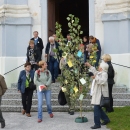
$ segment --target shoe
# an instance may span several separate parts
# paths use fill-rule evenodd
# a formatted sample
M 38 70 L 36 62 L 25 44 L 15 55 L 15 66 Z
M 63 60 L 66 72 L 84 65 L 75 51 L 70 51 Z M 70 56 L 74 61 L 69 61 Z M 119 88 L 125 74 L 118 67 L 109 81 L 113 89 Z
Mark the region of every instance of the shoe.
M 68 111 L 68 114 L 70 114 L 70 111 Z
M 70 115 L 74 115 L 74 111 L 70 111 L 69 113 Z
M 55 81 L 52 81 L 52 83 L 55 83 Z
M 54 116 L 52 112 L 50 115 L 50 118 L 53 118 Z
M 97 126 L 95 125 L 89 128 L 93 129 L 97 129 L 102 127 L 101 126 Z
M 21 111 L 23 115 L 27 112 L 23 109 L 22 111 Z
M 111 122 L 109 121 L 103 121 L 105 122 L 101 123 L 101 125 L 105 125 Z
M 26 113 L 26 115 L 27 117 L 31 117 L 30 113 Z
M 42 120 L 40 119 L 38 119 L 38 123 L 42 122 Z
M 4 128 L 5 126 L 5 121 L 3 122 L 1 122 L 1 128 Z

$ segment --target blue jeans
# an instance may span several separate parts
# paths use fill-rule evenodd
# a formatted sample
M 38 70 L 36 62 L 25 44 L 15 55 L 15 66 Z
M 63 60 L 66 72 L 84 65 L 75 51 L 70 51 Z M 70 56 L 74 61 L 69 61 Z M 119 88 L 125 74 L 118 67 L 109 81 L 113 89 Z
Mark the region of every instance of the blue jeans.
M 56 82 L 55 81 L 55 79 L 57 79 L 59 72 L 59 64 L 57 60 L 58 59 L 56 59 L 52 56 L 50 56 L 49 63 L 49 69 L 51 73 L 52 77 L 52 81 Z
M 100 126 L 101 124 L 100 119 L 101 119 L 106 122 L 110 121 L 108 117 L 99 105 L 94 105 L 94 122 L 96 126 Z
M 43 98 L 43 93 L 45 96 L 46 102 L 48 114 L 51 114 L 52 113 L 51 100 L 51 90 L 48 90 L 44 91 L 40 91 L 42 92 L 38 91 L 37 93 L 38 99 L 38 119 L 42 119 L 42 112 Z

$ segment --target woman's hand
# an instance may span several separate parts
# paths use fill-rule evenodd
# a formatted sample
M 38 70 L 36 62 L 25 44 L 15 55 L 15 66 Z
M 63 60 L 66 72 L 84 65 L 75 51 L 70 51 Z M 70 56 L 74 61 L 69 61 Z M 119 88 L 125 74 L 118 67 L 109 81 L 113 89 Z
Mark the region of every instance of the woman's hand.
M 95 76 L 91 76 L 91 78 L 95 79 Z
M 87 62 L 84 64 L 89 67 L 92 66 Z

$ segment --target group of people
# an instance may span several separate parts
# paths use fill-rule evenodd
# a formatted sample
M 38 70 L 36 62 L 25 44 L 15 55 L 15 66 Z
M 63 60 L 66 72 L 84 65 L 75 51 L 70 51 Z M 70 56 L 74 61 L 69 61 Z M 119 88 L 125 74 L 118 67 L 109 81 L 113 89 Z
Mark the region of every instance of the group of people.
M 22 102 L 23 108 L 22 113 L 24 116 L 25 112 L 27 117 L 31 117 L 30 111 L 31 109 L 33 92 L 34 91 L 29 88 L 29 83 L 33 80 L 35 85 L 36 85 L 37 90 L 38 102 L 38 123 L 42 122 L 42 113 L 43 97 L 43 93 L 45 96 L 47 106 L 47 110 L 50 117 L 51 119 L 54 116 L 52 112 L 51 101 L 51 83 L 56 83 L 59 72 L 59 69 L 60 63 L 63 59 L 61 50 L 59 48 L 59 44 L 55 34 L 49 37 L 49 41 L 46 46 L 45 51 L 45 57 L 47 58 L 47 62 L 43 61 L 42 60 L 42 52 L 44 47 L 43 44 L 42 39 L 38 37 L 38 33 L 36 30 L 34 33 L 33 31 L 34 37 L 29 41 L 29 45 L 27 48 L 27 61 L 24 65 L 25 69 L 21 71 L 19 76 L 18 83 L 18 91 L 21 93 L 22 97 Z M 93 106 L 94 104 L 94 119 L 95 125 L 90 128 L 95 129 L 102 127 L 101 126 L 101 125 L 105 125 L 110 122 L 110 121 L 107 115 L 105 114 L 100 106 L 101 92 L 101 87 L 102 89 L 103 95 L 107 97 L 108 95 L 110 98 L 110 107 L 105 109 L 108 113 L 109 112 L 115 111 L 113 109 L 112 88 L 114 83 L 114 70 L 111 63 L 111 59 L 110 55 L 107 54 L 102 57 L 103 61 L 99 65 L 99 61 L 101 56 L 101 47 L 100 43 L 98 39 L 92 36 L 91 35 L 88 39 L 85 35 L 83 38 L 83 42 L 81 46 L 80 46 L 82 51 L 83 48 L 83 56 L 84 54 L 83 62 L 86 66 L 90 67 L 90 72 L 92 73 L 91 77 L 95 80 L 95 84 L 93 89 L 92 102 Z M 87 62 L 92 51 L 92 46 L 97 43 L 96 62 L 94 67 L 93 67 Z M 67 39 L 65 43 L 67 47 L 71 41 L 72 43 L 71 35 L 69 34 L 67 35 Z M 74 107 L 73 110 L 68 112 L 70 115 L 74 115 Z M 38 90 L 41 85 L 44 86 L 42 91 Z M 102 124 L 100 121 L 101 118 L 104 122 Z M 94 68 L 97 67 L 99 66 L 98 71 Z M 58 49 L 57 53 L 53 50 Z M 70 105 L 68 101 L 69 108 L 71 107 L 71 103 Z M 70 97 L 66 97 L 66 99 L 68 98 Z

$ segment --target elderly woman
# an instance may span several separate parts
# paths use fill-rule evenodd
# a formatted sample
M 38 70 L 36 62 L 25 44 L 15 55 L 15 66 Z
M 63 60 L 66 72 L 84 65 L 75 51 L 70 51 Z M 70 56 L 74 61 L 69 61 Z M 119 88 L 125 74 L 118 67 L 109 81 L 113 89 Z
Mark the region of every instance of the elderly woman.
M 36 46 L 35 45 L 33 40 L 30 40 L 29 43 L 29 47 L 27 49 L 27 62 L 30 62 L 31 64 L 31 69 L 33 70 L 37 70 L 38 68 L 38 63 L 41 59 L 41 54 L 39 48 Z
M 49 70 L 50 70 L 52 77 L 52 81 L 54 84 L 56 79 L 57 79 L 59 72 L 59 60 L 61 56 L 61 53 L 59 49 L 59 44 L 55 41 L 54 37 L 50 36 L 52 37 L 49 37 L 49 42 L 47 44 L 45 51 L 45 55 L 48 59 Z M 54 49 L 57 49 L 58 53 L 58 54 L 54 52 Z
M 105 113 L 100 106 L 100 104 L 102 93 L 104 97 L 108 97 L 109 96 L 108 93 L 108 85 L 107 81 L 108 77 L 107 70 L 108 72 L 108 65 L 104 62 L 102 62 L 99 66 L 98 71 L 88 63 L 85 64 L 90 68 L 90 71 L 95 75 L 91 77 L 96 80 L 95 81 L 95 82 L 93 90 L 91 105 L 92 103 L 94 106 L 94 121 L 95 125 L 90 128 L 92 129 L 96 129 L 101 128 L 101 125 L 105 125 L 109 123 L 110 121 L 108 117 Z M 102 124 L 100 121 L 101 118 L 104 122 Z
M 103 61 L 107 63 L 109 65 L 108 72 L 108 87 L 109 91 L 110 105 L 107 109 L 106 107 L 106 112 L 113 112 L 114 111 L 113 106 L 113 102 L 112 91 L 113 85 L 115 82 L 114 83 L 114 78 L 115 72 L 113 67 L 111 63 L 111 56 L 108 54 L 104 54 L 102 57 Z
M 34 81 L 37 87 L 38 104 L 38 123 L 42 122 L 42 113 L 43 97 L 43 93 L 45 96 L 46 102 L 48 114 L 50 115 L 50 118 L 53 118 L 51 103 L 51 84 L 52 78 L 51 74 L 49 70 L 47 70 L 47 63 L 44 61 L 40 61 L 39 64 L 40 68 L 36 71 L 35 72 L 35 76 Z
M 24 116 L 25 112 L 27 117 L 31 117 L 30 112 L 31 107 L 32 103 L 33 90 L 29 88 L 29 83 L 32 79 L 33 81 L 34 76 L 34 72 L 35 71 L 31 70 L 31 65 L 28 61 L 26 64 L 25 62 L 24 68 L 25 66 L 25 70 L 22 70 L 20 73 L 18 81 L 18 91 L 21 93 L 22 97 L 22 102 L 23 108 L 22 113 Z

